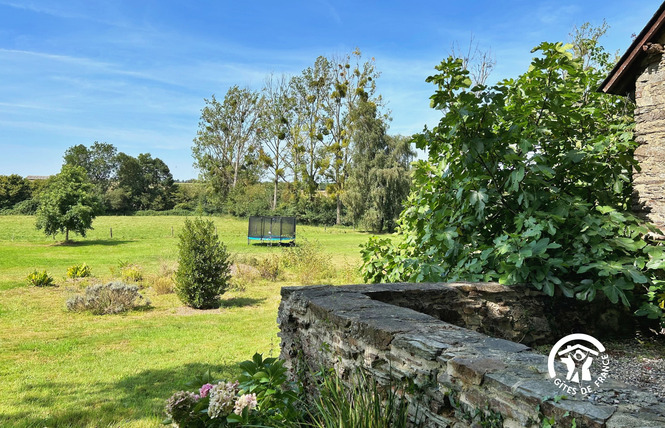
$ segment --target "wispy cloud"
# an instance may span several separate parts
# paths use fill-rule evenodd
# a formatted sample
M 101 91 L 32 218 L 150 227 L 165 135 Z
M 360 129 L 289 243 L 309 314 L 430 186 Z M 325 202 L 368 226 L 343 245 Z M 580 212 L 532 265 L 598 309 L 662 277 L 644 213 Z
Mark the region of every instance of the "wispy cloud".
M 55 107 L 51 105 L 39 104 L 16 103 L 0 102 L 0 111 L 4 111 L 7 113 L 11 112 L 15 112 L 17 109 L 32 110 L 51 111 L 70 112 L 74 111 L 74 109 Z
M 336 8 L 329 2 L 325 0 L 316 0 L 315 2 L 320 5 L 325 9 L 336 24 L 341 25 L 342 25 L 342 20 Z
M 125 27 L 127 23 L 120 20 L 112 20 L 103 18 L 112 15 L 108 13 L 93 13 L 96 8 L 103 7 L 108 11 L 112 10 L 110 3 L 104 7 L 104 3 L 90 0 L 86 1 L 72 1 L 61 3 L 55 3 L 60 7 L 56 7 L 53 2 L 43 2 L 26 0 L 21 2 L 0 0 L 0 5 L 20 10 L 28 11 L 53 17 L 71 20 L 80 20 L 121 27 Z M 88 9 L 92 13 L 85 13 Z
M 74 66 L 85 67 L 103 68 L 107 69 L 111 67 L 110 63 L 92 60 L 88 58 L 48 53 L 34 51 L 11 49 L 0 48 L 0 56 L 4 56 L 8 60 L 13 60 L 21 56 L 52 61 L 69 64 Z

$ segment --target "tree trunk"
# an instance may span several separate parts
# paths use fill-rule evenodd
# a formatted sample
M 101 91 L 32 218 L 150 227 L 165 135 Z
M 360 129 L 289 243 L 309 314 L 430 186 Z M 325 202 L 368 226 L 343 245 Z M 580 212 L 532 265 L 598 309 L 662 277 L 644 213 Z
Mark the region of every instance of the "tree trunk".
M 69 230 L 67 227 L 65 233 L 66 233 L 65 242 L 69 242 Z
M 235 188 L 236 186 L 238 173 L 239 161 L 236 161 L 234 167 L 234 174 L 233 179 L 232 188 Z
M 277 201 L 278 185 L 278 178 L 276 175 L 274 182 L 274 190 L 272 206 L 272 207 L 273 212 L 276 208 Z
M 341 225 L 341 210 L 342 204 L 341 199 L 338 194 L 336 197 L 337 203 L 337 212 L 336 225 Z

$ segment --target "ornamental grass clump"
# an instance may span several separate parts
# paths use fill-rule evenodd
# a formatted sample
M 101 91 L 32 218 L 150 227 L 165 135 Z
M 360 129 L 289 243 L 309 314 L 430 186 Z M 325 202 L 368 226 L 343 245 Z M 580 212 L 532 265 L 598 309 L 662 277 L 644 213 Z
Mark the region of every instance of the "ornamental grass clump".
M 231 264 L 226 247 L 218 238 L 212 221 L 205 221 L 198 218 L 192 221 L 188 219 L 185 221 L 184 228 L 180 235 L 179 250 L 179 264 L 175 276 L 175 291 L 181 301 L 188 306 L 198 309 L 206 309 L 220 307 L 220 295 L 226 291 L 229 285 Z
M 66 301 L 66 306 L 69 311 L 76 312 L 83 312 L 88 311 L 96 315 L 113 314 L 124 312 L 141 307 L 149 307 L 152 303 L 140 294 L 136 285 L 129 285 L 119 282 L 112 282 L 105 284 L 99 284 L 86 287 L 84 295 L 76 295 Z
M 309 416 L 312 421 L 311 426 L 317 428 L 334 428 L 343 427 L 366 428 L 376 428 L 380 427 L 403 428 L 410 426 L 421 426 L 417 424 L 410 424 L 409 415 L 410 402 L 407 397 L 407 385 L 395 381 L 391 378 L 389 384 L 384 386 L 379 384 L 371 375 L 361 370 L 357 371 L 349 380 L 348 384 L 341 380 L 341 376 L 333 369 L 318 372 L 318 383 L 315 396 L 309 399 L 314 402 Z M 419 411 L 418 406 L 414 404 L 411 412 L 417 422 Z

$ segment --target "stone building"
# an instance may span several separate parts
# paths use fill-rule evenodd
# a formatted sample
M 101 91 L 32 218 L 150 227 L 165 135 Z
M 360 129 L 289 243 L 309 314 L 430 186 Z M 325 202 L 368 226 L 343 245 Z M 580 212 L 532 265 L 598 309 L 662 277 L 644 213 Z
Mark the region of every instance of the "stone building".
M 642 31 L 638 35 L 598 90 L 606 93 L 632 97 L 635 102 L 635 138 L 639 145 L 635 152 L 635 157 L 641 166 L 641 171 L 633 173 L 633 183 L 636 194 L 634 211 L 662 228 L 665 226 L 665 54 L 665 3 L 663 3 Z

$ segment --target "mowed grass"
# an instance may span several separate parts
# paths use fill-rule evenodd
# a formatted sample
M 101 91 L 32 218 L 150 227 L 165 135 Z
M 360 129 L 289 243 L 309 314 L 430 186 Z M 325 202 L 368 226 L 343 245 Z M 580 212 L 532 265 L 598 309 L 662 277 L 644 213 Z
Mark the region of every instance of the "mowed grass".
M 177 260 L 177 237 L 185 219 L 181 217 L 99 217 L 86 238 L 75 237 L 75 244 L 65 245 L 46 237 L 34 228 L 34 217 L 0 216 L 0 396 L 0 426 L 35 427 L 125 426 L 134 427 L 157 427 L 164 418 L 163 409 L 165 399 L 188 382 L 196 374 L 208 369 L 221 378 L 237 375 L 237 364 L 257 352 L 276 355 L 280 352 L 276 321 L 280 287 L 287 285 L 299 285 L 288 272 L 277 283 L 259 279 L 247 284 L 244 290 L 230 291 L 223 295 L 223 305 L 219 310 L 197 311 L 184 307 L 174 294 L 156 295 L 149 286 L 141 292 L 152 300 L 152 308 L 119 315 L 98 316 L 67 312 L 64 303 L 70 295 L 81 290 L 81 286 L 65 279 L 66 268 L 73 264 L 86 263 L 91 266 L 95 281 L 109 281 L 120 260 L 141 265 L 146 277 L 157 274 L 161 265 Z M 337 277 L 326 278 L 326 282 L 338 283 L 359 279 L 348 271 L 360 263 L 359 246 L 369 235 L 348 229 L 298 226 L 298 241 L 316 242 L 338 270 Z M 219 235 L 232 254 L 266 256 L 283 252 L 280 247 L 246 245 L 247 221 L 230 218 L 210 218 L 216 223 Z M 26 286 L 25 276 L 34 269 L 47 269 L 55 278 L 57 287 L 37 288 Z

